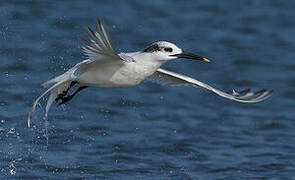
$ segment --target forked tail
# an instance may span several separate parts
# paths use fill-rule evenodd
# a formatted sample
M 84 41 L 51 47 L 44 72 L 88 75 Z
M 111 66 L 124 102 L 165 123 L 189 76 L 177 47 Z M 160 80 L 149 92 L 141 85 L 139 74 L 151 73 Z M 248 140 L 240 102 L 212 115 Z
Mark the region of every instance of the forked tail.
M 70 80 L 68 79 L 66 80 L 60 81 L 55 83 L 40 96 L 37 98 L 33 104 L 32 108 L 28 116 L 27 123 L 27 124 L 29 128 L 31 124 L 31 120 L 35 110 L 41 98 L 45 96 L 47 93 L 51 92 L 49 98 L 48 97 L 45 113 L 45 118 L 47 118 L 49 110 L 52 104 L 57 97 L 59 92 L 61 92 L 69 86 L 70 82 Z

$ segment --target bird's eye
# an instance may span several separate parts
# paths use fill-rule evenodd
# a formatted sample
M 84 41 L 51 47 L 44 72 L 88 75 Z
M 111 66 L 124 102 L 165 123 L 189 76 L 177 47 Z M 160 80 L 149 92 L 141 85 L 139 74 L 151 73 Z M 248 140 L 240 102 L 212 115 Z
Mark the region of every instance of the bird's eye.
M 164 48 L 164 51 L 167 52 L 172 52 L 172 48 Z

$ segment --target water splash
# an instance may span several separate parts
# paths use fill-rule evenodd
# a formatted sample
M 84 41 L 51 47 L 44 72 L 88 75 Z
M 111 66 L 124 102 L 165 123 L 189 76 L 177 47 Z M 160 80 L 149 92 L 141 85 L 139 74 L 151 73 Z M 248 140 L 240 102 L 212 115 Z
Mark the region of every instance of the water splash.
M 19 159 L 16 159 L 10 162 L 9 165 L 9 171 L 11 175 L 15 175 L 17 171 L 16 172 L 17 167 L 16 169 L 16 164 L 22 160 L 22 158 L 17 158 Z
M 9 166 L 10 172 L 11 175 L 15 175 L 16 173 L 16 169 L 15 164 L 14 166 L 15 161 L 11 161 L 13 162 L 10 162 Z

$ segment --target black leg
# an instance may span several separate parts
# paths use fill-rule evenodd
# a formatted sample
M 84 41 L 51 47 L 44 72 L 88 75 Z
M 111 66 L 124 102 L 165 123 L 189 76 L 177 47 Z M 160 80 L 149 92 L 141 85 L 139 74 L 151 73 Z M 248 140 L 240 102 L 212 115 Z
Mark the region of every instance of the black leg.
M 61 102 L 57 105 L 59 105 L 63 104 L 69 101 L 78 93 L 82 90 L 88 87 L 89 86 L 82 86 L 80 87 L 71 95 L 64 97 L 61 98 L 62 102 Z
M 58 97 L 54 100 L 57 102 L 61 99 L 66 95 L 67 95 L 68 91 L 75 85 L 79 82 L 75 81 L 72 81 L 68 88 L 64 91 L 58 94 Z

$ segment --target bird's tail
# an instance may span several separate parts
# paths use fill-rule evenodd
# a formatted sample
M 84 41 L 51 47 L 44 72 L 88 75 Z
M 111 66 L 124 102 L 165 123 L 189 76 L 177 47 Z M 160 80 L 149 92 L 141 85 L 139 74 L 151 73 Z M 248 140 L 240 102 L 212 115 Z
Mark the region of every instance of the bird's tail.
M 68 88 L 72 80 L 70 73 L 71 74 L 69 71 L 57 77 L 42 84 L 43 87 L 49 87 L 42 95 L 37 98 L 33 104 L 32 108 L 28 116 L 27 123 L 27 124 L 29 128 L 31 124 L 31 120 L 35 110 L 41 98 L 45 96 L 46 94 L 50 92 L 50 95 L 47 101 L 47 103 L 45 113 L 45 118 L 47 118 L 49 110 L 51 106 L 54 101 L 58 96 L 58 94 Z

